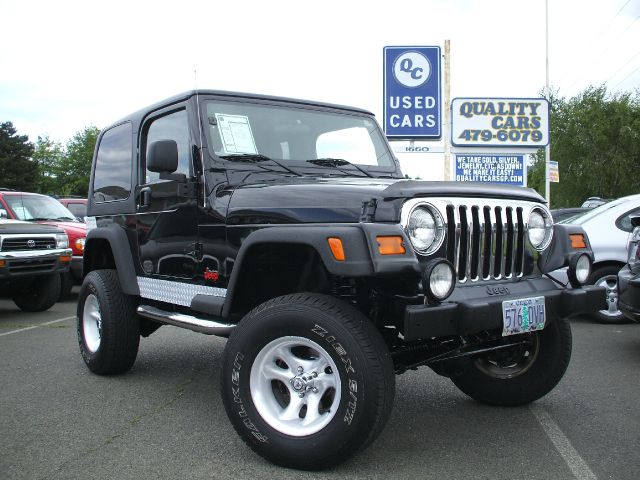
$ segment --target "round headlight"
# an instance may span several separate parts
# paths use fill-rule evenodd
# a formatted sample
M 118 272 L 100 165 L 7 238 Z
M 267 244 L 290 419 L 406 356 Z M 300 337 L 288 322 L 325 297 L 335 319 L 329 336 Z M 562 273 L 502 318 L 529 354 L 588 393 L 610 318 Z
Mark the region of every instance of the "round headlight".
M 575 288 L 579 287 L 585 284 L 591 272 L 592 263 L 590 258 L 587 254 L 583 253 L 574 255 L 569 262 L 568 275 L 571 285 Z
M 553 223 L 549 214 L 540 208 L 534 208 L 529 215 L 528 224 L 528 234 L 529 240 L 533 247 L 538 250 L 544 250 L 548 245 L 550 243 L 553 229 Z
M 444 259 L 439 259 L 428 262 L 426 266 L 423 275 L 423 286 L 425 294 L 430 300 L 443 301 L 451 295 L 455 286 L 455 271 L 451 263 Z
M 426 206 L 421 205 L 414 208 L 411 212 L 409 216 L 406 228 L 407 233 L 415 250 L 419 253 L 426 255 L 431 254 L 439 248 L 444 238 L 444 222 L 439 212 Z

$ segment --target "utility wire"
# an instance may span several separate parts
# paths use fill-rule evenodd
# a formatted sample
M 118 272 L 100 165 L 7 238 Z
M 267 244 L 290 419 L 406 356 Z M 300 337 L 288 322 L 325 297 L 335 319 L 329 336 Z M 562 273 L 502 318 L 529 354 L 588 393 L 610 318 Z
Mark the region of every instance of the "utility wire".
M 624 78 L 613 87 L 612 90 L 616 89 L 619 85 L 623 83 L 630 77 L 637 72 L 640 71 L 640 66 L 631 72 Z

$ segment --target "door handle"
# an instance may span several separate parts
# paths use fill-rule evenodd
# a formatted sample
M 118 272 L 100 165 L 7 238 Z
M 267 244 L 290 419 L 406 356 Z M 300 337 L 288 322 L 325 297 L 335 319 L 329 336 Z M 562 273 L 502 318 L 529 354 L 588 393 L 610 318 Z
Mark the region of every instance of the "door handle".
M 140 190 L 139 195 L 139 209 L 144 209 L 148 208 L 151 204 L 151 188 L 149 187 L 145 187 Z

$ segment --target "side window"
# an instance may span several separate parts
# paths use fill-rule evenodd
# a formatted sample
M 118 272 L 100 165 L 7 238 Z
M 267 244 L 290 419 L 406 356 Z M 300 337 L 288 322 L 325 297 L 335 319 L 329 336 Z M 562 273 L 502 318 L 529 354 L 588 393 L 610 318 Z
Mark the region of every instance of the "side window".
M 189 134 L 187 116 L 186 110 L 183 109 L 158 118 L 152 121 L 146 129 L 146 136 L 143 144 L 145 147 L 145 160 L 149 150 L 149 148 L 152 143 L 159 140 L 172 140 L 176 141 L 178 148 L 178 168 L 175 173 L 182 173 L 190 177 L 189 164 L 190 155 L 189 144 Z M 159 179 L 159 173 L 150 171 L 145 168 L 145 183 L 153 183 Z
M 623 215 L 616 220 L 616 225 L 622 230 L 628 232 L 632 232 L 633 228 L 631 224 L 631 217 L 636 216 L 640 216 L 640 208 L 637 208 Z
M 130 122 L 112 128 L 104 133 L 101 138 L 97 154 L 94 176 L 93 197 L 97 203 L 125 199 L 129 197 L 131 190 L 132 137 L 132 130 Z

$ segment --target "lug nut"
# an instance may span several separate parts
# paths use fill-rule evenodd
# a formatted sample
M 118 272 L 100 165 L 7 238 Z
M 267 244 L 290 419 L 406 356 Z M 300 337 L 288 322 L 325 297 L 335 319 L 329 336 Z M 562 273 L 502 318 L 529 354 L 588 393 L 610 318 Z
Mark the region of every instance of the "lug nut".
M 312 389 L 313 394 L 314 393 L 318 393 L 318 388 L 314 387 Z
M 300 374 L 304 372 L 304 370 L 302 366 L 298 366 L 297 369 L 298 373 Z
M 304 398 L 305 394 L 304 392 L 301 392 L 298 394 L 299 398 Z

